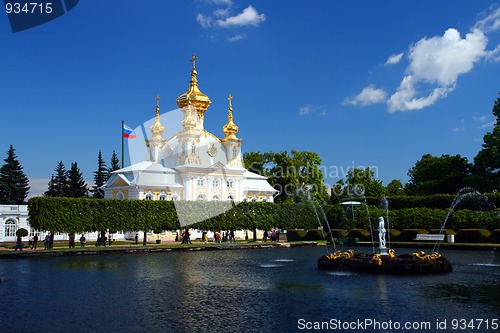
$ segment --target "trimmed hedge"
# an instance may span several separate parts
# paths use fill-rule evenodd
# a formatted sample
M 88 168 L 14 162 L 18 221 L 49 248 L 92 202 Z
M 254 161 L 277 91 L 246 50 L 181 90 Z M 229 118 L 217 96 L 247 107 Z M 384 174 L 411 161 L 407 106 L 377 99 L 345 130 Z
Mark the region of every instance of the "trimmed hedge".
M 294 229 L 290 230 L 287 230 L 287 241 L 302 241 L 306 235 L 307 233 L 307 231 L 302 229 Z
M 454 235 L 457 233 L 452 229 L 444 229 L 443 232 L 444 235 Z M 429 229 L 429 234 L 439 234 L 441 230 L 442 229 L 431 229 L 430 231 Z
M 306 235 L 304 236 L 303 240 L 306 241 L 310 241 L 325 240 L 325 239 L 327 235 L 323 230 L 315 229 L 311 229 L 313 230 L 308 230 Z
M 429 232 L 425 229 L 406 229 L 400 232 L 400 234 L 393 238 L 391 238 L 392 240 L 400 242 L 411 242 L 415 240 L 417 234 L 426 234 Z
M 344 229 L 332 229 L 329 237 L 331 238 L 335 238 L 346 237 L 348 236 L 348 231 Z
M 488 239 L 491 234 L 489 230 L 483 229 L 463 229 L 458 231 L 458 232 L 455 236 L 455 241 L 458 243 L 488 243 L 490 239 Z
M 361 241 L 370 241 L 372 240 L 371 235 L 369 231 L 365 229 L 351 229 L 348 234 L 348 237 L 351 238 L 357 238 Z

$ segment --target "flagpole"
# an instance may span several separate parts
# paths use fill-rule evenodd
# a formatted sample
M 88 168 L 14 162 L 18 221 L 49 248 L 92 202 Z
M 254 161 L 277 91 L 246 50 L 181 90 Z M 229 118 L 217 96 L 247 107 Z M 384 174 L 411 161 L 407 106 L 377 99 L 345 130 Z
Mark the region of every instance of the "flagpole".
M 122 119 L 121 126 L 121 144 L 122 148 L 121 161 L 121 166 L 123 170 L 124 166 L 124 122 Z

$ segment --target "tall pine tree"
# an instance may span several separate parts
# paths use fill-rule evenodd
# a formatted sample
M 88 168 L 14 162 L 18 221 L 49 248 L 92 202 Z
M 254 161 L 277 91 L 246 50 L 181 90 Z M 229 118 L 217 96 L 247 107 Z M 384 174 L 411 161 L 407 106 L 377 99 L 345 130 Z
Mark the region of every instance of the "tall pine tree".
M 64 164 L 62 161 L 59 161 L 55 169 L 55 175 L 53 174 L 51 179 L 48 185 L 48 190 L 44 194 L 44 196 L 55 197 L 63 197 L 68 196 L 69 190 L 68 173 Z
M 105 183 L 107 180 L 109 173 L 107 169 L 106 165 L 102 157 L 102 153 L 103 152 L 99 151 L 98 156 L 98 167 L 97 171 L 94 171 L 94 184 L 91 191 L 94 198 L 104 198 L 104 191 L 102 187 Z
M 76 198 L 83 197 L 87 196 L 88 189 L 82 173 L 78 167 L 77 162 L 73 162 L 70 169 L 67 174 L 68 186 L 68 192 L 67 196 Z
M 119 160 L 117 156 L 115 151 L 114 150 L 111 158 L 110 165 L 110 166 L 108 169 L 108 180 L 111 175 L 112 172 L 116 170 L 120 169 Z
M 28 194 L 30 188 L 28 178 L 23 172 L 23 168 L 18 160 L 12 145 L 11 144 L 9 150 L 7 153 L 7 158 L 4 160 L 5 164 L 0 169 L 0 204 L 23 204 Z

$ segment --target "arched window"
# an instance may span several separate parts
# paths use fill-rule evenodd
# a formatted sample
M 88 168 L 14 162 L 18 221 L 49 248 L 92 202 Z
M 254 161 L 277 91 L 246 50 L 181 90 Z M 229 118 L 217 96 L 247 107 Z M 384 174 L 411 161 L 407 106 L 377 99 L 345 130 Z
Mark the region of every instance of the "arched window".
M 234 196 L 231 194 L 229 194 L 227 198 L 229 200 L 234 201 Z
M 158 199 L 161 200 L 167 200 L 167 195 L 163 190 L 159 195 Z
M 16 222 L 13 220 L 10 219 L 5 222 L 5 232 L 4 236 L 7 237 L 14 237 L 16 232 Z
M 206 200 L 206 198 L 204 194 L 199 194 L 197 198 L 197 200 Z
M 218 195 L 214 195 L 212 198 L 212 201 L 219 201 L 220 199 Z
M 115 198 L 119 200 L 124 200 L 125 198 L 124 193 L 121 191 L 119 191 L 116 195 L 116 197 Z
M 153 200 L 154 196 L 154 194 L 150 191 L 147 192 L 149 193 L 146 193 L 145 199 L 148 200 Z
M 173 193 L 175 194 L 172 194 L 171 199 L 173 201 L 178 201 L 180 198 L 178 194 L 177 193 Z
M 252 202 L 257 202 L 258 200 L 257 196 L 253 196 L 252 198 Z
M 264 198 L 263 196 L 262 202 L 268 202 L 268 198 L 265 196 Z

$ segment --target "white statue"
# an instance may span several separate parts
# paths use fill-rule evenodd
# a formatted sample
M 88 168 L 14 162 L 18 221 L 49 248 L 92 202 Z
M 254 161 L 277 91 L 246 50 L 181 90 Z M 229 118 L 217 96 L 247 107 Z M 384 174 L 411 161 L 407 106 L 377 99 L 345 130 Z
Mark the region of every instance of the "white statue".
M 380 249 L 385 249 L 386 247 L 386 231 L 383 217 L 379 217 L 379 235 Z

